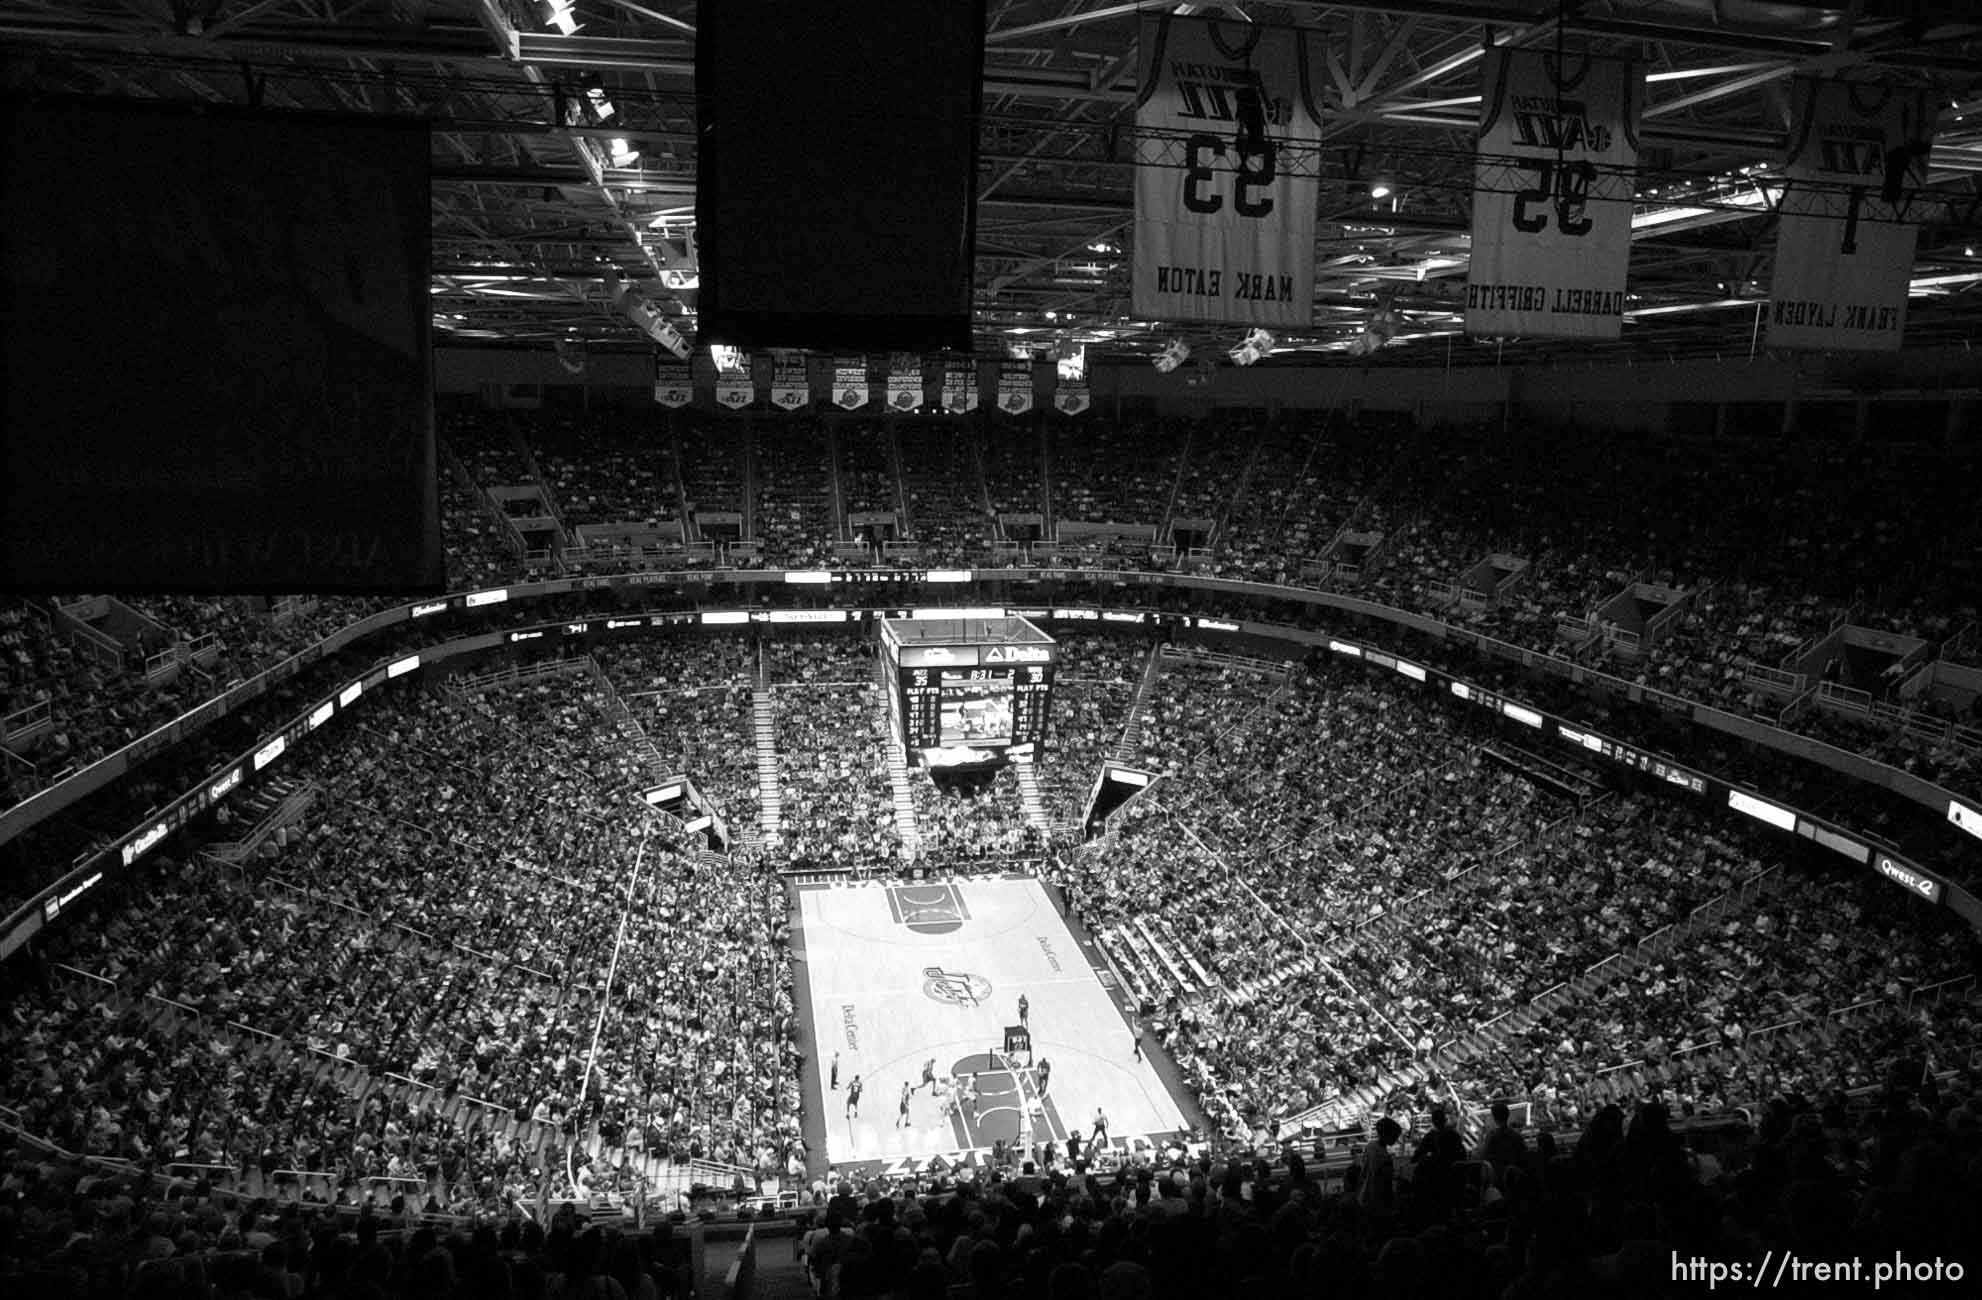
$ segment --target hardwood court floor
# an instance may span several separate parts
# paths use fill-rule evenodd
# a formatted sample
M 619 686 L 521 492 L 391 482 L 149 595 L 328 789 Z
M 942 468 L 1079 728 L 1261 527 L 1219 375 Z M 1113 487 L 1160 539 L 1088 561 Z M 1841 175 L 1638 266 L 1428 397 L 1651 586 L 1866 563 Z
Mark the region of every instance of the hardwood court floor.
M 799 891 L 800 928 L 816 1076 L 807 1080 L 808 1099 L 825 1119 L 826 1157 L 836 1168 L 878 1162 L 896 1168 L 919 1167 L 937 1156 L 952 1164 L 975 1162 L 999 1138 L 1031 1147 L 1051 1139 L 1062 1147 L 1072 1128 L 1089 1140 L 1097 1106 L 1107 1113 L 1111 1145 L 1123 1150 L 1185 1129 L 1184 1113 L 1150 1063 L 1133 1058 L 1132 1035 L 1100 955 L 1076 941 L 1036 879 L 1001 878 L 932 883 L 802 887 Z M 1005 1029 L 1019 1023 L 1018 998 L 1028 998 L 1033 1049 L 1031 1062 L 1004 1057 Z M 978 1105 L 947 1107 L 941 1089 L 953 1076 L 978 1074 Z M 857 1073 L 864 1081 L 858 1116 L 848 1112 L 848 1085 Z M 938 1090 L 923 1084 L 923 1063 L 934 1058 Z M 903 1083 L 911 1085 L 907 1123 L 899 1122 Z M 831 1061 L 839 1054 L 839 1088 L 830 1087 Z M 1050 1062 L 1050 1080 L 1042 1094 L 1040 1062 Z

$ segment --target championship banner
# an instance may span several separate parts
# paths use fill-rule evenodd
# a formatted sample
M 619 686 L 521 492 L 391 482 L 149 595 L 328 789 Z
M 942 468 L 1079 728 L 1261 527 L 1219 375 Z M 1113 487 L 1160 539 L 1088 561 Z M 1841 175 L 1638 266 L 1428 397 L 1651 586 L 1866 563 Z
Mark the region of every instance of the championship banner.
M 923 404 L 923 369 L 921 357 L 913 353 L 896 352 L 890 355 L 886 384 L 888 409 L 900 413 L 912 413 Z
M 807 405 L 810 399 L 805 354 L 797 351 L 781 351 L 774 354 L 771 400 L 774 407 L 786 411 L 796 411 Z
M 979 400 L 977 363 L 972 360 L 946 362 L 943 382 L 942 403 L 945 409 L 953 413 L 967 413 L 976 409 Z
M 1923 185 L 1937 111 L 1927 89 L 1864 83 L 1800 80 L 1795 89 L 1796 107 L 1776 241 L 1767 337 L 1769 347 L 1828 350 L 1891 351 L 1901 347 L 1916 241 L 1909 192 Z
M 693 387 L 690 366 L 684 362 L 657 359 L 654 387 L 654 398 L 657 403 L 669 408 L 679 408 L 689 405 L 693 400 Z
M 1084 383 L 1063 383 L 1056 390 L 1054 402 L 1056 409 L 1066 415 L 1075 415 L 1086 411 L 1090 404 L 1090 396 L 1088 386 Z
M 866 362 L 864 358 L 837 358 L 834 363 L 833 392 L 834 403 L 842 409 L 853 410 L 868 403 L 869 393 Z
M 1006 414 L 1020 415 L 1032 410 L 1034 396 L 1032 362 L 1025 360 L 1005 360 L 1001 365 L 999 384 L 998 409 Z
M 1631 241 L 1637 138 L 1644 84 L 1641 67 L 1631 61 L 1574 53 L 1559 61 L 1552 52 L 1496 48 L 1488 68 L 1476 160 L 1465 326 L 1468 335 L 1490 337 L 1617 339 L 1621 333 Z
M 751 404 L 755 397 L 752 379 L 753 359 L 748 353 L 740 353 L 737 369 L 719 369 L 716 382 L 716 396 L 718 404 L 727 409 L 738 410 Z
M 1316 203 L 1321 131 L 1319 61 L 1309 31 L 1164 13 L 1142 23 L 1140 79 L 1136 116 L 1133 312 L 1140 317 L 1300 328 L 1311 325 Z

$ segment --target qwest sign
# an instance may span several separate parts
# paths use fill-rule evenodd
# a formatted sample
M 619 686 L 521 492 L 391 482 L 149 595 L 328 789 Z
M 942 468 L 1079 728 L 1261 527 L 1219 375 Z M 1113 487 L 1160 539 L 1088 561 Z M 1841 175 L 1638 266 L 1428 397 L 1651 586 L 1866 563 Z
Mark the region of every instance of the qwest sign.
M 1942 895 L 1942 885 L 1937 881 L 1897 861 L 1889 855 L 1879 854 L 1875 860 L 1875 871 L 1914 892 L 1927 901 L 1938 902 Z

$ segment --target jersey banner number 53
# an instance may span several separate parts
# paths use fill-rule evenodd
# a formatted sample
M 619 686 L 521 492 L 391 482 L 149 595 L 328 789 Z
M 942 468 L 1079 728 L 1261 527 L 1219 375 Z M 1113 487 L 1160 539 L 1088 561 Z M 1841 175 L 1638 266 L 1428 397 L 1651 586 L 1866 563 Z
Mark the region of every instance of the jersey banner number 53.
M 1140 47 L 1141 71 L 1135 129 L 1135 209 L 1132 308 L 1138 317 L 1303 328 L 1311 323 L 1314 270 L 1314 237 L 1321 119 L 1312 45 L 1318 33 L 1165 13 L 1143 21 Z

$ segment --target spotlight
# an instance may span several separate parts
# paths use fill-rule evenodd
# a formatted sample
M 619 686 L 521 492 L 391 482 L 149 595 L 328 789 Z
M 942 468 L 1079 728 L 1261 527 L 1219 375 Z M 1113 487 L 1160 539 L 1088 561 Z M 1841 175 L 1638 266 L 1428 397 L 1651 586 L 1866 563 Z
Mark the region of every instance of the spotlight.
M 622 138 L 613 138 L 610 142 L 610 162 L 612 166 L 621 168 L 630 167 L 638 161 L 641 155 L 639 150 L 633 147 L 629 140 Z
M 1172 373 L 1190 357 L 1191 350 L 1188 344 L 1179 338 L 1170 342 L 1151 362 L 1160 373 Z
M 1274 334 L 1264 329 L 1255 327 L 1229 354 L 1234 363 L 1240 366 L 1250 366 L 1271 353 L 1275 344 Z
M 546 22 L 564 36 L 572 36 L 579 30 L 581 25 L 573 11 L 573 0 L 545 0 L 544 7 L 547 11 Z
M 1369 194 L 1372 200 L 1381 200 L 1390 196 L 1395 192 L 1393 186 L 1389 181 L 1379 179 L 1371 183 L 1369 187 Z

